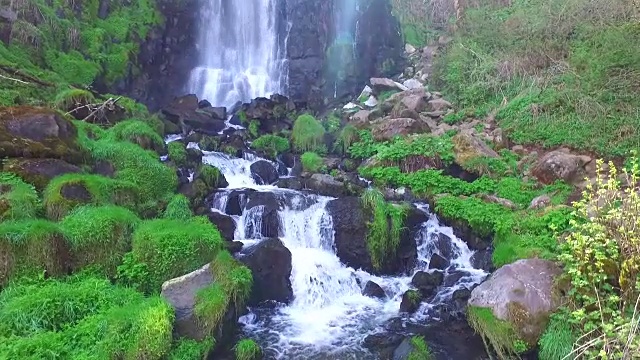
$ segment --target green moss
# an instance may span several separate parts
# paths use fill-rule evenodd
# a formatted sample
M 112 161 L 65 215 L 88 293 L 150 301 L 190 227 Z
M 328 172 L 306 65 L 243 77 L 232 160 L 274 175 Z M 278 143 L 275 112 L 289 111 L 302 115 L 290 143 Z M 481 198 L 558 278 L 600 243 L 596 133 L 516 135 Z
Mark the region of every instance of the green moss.
M 0 222 L 0 287 L 5 285 L 10 281 L 23 277 L 39 277 L 46 271 L 47 275 L 54 277 L 66 274 L 70 265 L 68 250 L 62 233 L 57 224 L 43 220 L 24 220 L 20 221 L 8 221 Z
M 288 139 L 275 135 L 268 134 L 260 137 L 251 143 L 251 147 L 255 149 L 260 150 L 264 152 L 273 159 L 279 154 L 284 153 L 290 150 L 290 145 Z
M 494 316 L 491 309 L 472 306 L 467 307 L 467 319 L 470 325 L 476 332 L 482 336 L 485 345 L 489 350 L 489 345 L 494 350 L 500 359 L 509 359 L 511 355 L 516 355 L 526 349 L 522 349 L 522 341 L 513 326 L 509 323 L 505 321 L 499 320 Z
M 210 337 L 202 341 L 197 341 L 189 339 L 181 339 L 174 343 L 174 347 L 169 355 L 168 360 L 205 360 L 209 352 L 213 349 L 215 342 L 213 338 Z
M 76 108 L 87 104 L 91 104 L 95 102 L 95 98 L 93 94 L 87 90 L 72 88 L 70 89 L 66 89 L 58 93 L 55 98 L 54 102 L 54 106 L 58 109 L 65 111 L 70 111 Z
M 171 200 L 167 206 L 164 213 L 164 218 L 168 219 L 179 220 L 187 220 L 193 217 L 193 213 L 190 207 L 190 203 L 188 198 L 181 194 L 178 194 L 173 196 Z
M 411 338 L 412 350 L 408 356 L 407 360 L 433 360 L 434 356 L 427 344 L 422 336 L 415 336 Z
M 205 218 L 193 218 L 187 221 L 164 219 L 146 221 L 139 226 L 133 237 L 131 257 L 132 262 L 120 269 L 120 273 L 126 275 L 138 274 L 131 268 L 141 264 L 146 270 L 145 279 L 130 278 L 124 280 L 133 283 L 139 284 L 142 290 L 148 293 L 152 293 L 160 291 L 162 283 L 168 280 L 191 272 L 201 267 L 212 259 L 223 247 L 223 241 L 217 229 Z
M 256 120 L 252 120 L 249 124 L 248 129 L 249 134 L 254 138 L 258 137 L 259 133 L 259 127 L 260 123 Z
M 163 299 L 156 297 L 147 299 L 133 290 L 114 286 L 105 280 L 88 278 L 77 280 L 70 280 L 65 282 L 51 281 L 30 285 L 21 285 L 5 290 L 0 297 L 0 318 L 4 319 L 0 327 L 0 358 L 33 360 L 58 358 L 95 359 L 117 358 L 130 360 L 139 359 L 162 359 L 169 353 L 172 336 L 173 310 Z
M 60 227 L 71 249 L 74 269 L 78 270 L 86 267 L 112 277 L 116 274 L 117 267 L 122 261 L 122 257 L 131 247 L 131 238 L 134 231 L 141 221 L 134 213 L 127 209 L 110 205 L 97 207 L 89 206 L 77 208 L 60 222 Z
M 253 278 L 250 270 L 235 260 L 231 254 L 226 251 L 220 251 L 211 264 L 211 270 L 216 281 L 211 285 L 199 291 L 196 297 L 196 304 L 194 312 L 200 324 L 206 332 L 212 334 L 221 324 L 221 320 L 228 311 L 240 309 L 248 299 L 253 283 Z
M 164 141 L 157 131 L 150 127 L 147 123 L 137 120 L 126 120 L 118 123 L 108 130 L 108 138 L 114 141 L 127 141 L 138 145 L 144 149 L 148 150 L 161 151 L 165 145 Z
M 187 165 L 187 155 L 186 146 L 182 142 L 178 141 L 173 141 L 168 144 L 168 150 L 169 158 L 177 167 L 182 167 Z
M 12 173 L 0 172 L 0 221 L 27 219 L 33 219 L 37 216 L 41 208 L 40 200 L 34 187 L 26 183 Z
M 217 137 L 204 135 L 200 140 L 198 143 L 198 146 L 201 150 L 206 151 L 218 151 L 220 146 L 220 139 Z
M 218 168 L 211 165 L 205 164 L 201 164 L 198 169 L 196 176 L 196 180 L 202 180 L 206 186 L 212 189 L 227 186 L 226 181 L 223 175 Z
M 301 160 L 303 167 L 304 171 L 312 173 L 316 173 L 323 172 L 324 168 L 324 162 L 323 158 L 316 153 L 312 152 L 306 152 L 301 156 Z
M 101 205 L 112 204 L 123 206 L 131 209 L 135 209 L 138 198 L 137 194 L 141 191 L 139 187 L 132 183 L 127 181 L 117 180 L 96 175 L 78 174 L 66 174 L 53 179 L 46 188 L 43 193 L 45 211 L 48 218 L 54 220 L 60 220 L 77 206 L 87 204 Z
M 322 152 L 326 151 L 324 140 L 325 130 L 321 123 L 316 120 L 312 115 L 304 114 L 297 118 L 294 124 L 292 135 L 293 144 L 295 149 L 300 152 L 310 151 L 311 152 Z
M 256 360 L 261 358 L 262 352 L 260 347 L 254 340 L 248 339 L 242 339 L 234 346 L 235 358 L 237 360 Z
M 368 224 L 367 245 L 368 251 L 373 265 L 375 269 L 381 269 L 387 259 L 394 256 L 399 245 L 400 238 L 407 212 L 407 207 L 386 203 L 382 194 L 379 190 L 375 189 L 366 190 L 361 199 L 365 210 L 372 216 L 372 220 Z

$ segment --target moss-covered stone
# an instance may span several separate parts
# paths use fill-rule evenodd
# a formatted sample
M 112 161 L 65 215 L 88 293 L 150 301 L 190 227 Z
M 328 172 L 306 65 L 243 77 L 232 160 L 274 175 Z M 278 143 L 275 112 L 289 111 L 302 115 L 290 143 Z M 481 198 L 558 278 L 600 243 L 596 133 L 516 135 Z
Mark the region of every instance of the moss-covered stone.
M 12 220 L 31 219 L 36 218 L 41 208 L 40 200 L 34 187 L 26 183 L 13 174 L 2 172 L 0 175 L 0 221 Z
M 17 175 L 25 181 L 35 186 L 37 190 L 42 191 L 52 179 L 58 176 L 71 173 L 81 173 L 81 168 L 58 159 L 38 159 L 16 158 L 12 158 L 5 161 L 3 168 L 4 172 L 12 173 Z
M 52 220 L 60 220 L 76 207 L 87 204 L 100 205 L 113 204 L 125 207 L 131 209 L 136 209 L 137 202 L 139 197 L 140 188 L 131 182 L 120 180 L 112 179 L 96 175 L 80 174 L 68 174 L 53 179 L 43 192 L 45 212 L 47 217 Z
M 10 281 L 25 276 L 35 277 L 40 276 L 44 271 L 49 276 L 58 276 L 65 275 L 70 267 L 70 254 L 62 233 L 57 224 L 44 220 L 25 220 L 21 221 L 10 221 L 0 222 L 0 288 Z
M 122 261 L 124 254 L 130 250 L 132 234 L 141 221 L 131 210 L 111 205 L 97 207 L 89 206 L 77 208 L 61 221 L 60 227 L 71 249 L 74 271 L 89 267 L 94 270 L 109 276 L 115 276 L 117 267 Z
M 164 141 L 160 135 L 148 124 L 139 120 L 128 120 L 119 123 L 109 129 L 110 138 L 116 141 L 127 141 L 136 144 L 146 150 L 151 150 L 159 153 L 164 151 L 165 145 Z
M 61 159 L 74 164 L 80 164 L 87 156 L 79 146 L 77 140 L 77 130 L 73 123 L 66 119 L 59 113 L 50 109 L 24 106 L 18 107 L 0 108 L 0 158 L 11 157 L 38 158 L 48 158 Z

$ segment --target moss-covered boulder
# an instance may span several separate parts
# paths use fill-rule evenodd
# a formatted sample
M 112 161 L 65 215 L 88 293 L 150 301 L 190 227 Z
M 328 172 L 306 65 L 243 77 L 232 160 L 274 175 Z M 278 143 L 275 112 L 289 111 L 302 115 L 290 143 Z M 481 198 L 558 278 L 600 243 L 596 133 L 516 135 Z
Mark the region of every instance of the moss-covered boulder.
M 132 244 L 132 251 L 128 254 L 121 272 L 124 279 L 147 293 L 159 292 L 163 282 L 195 270 L 210 262 L 223 247 L 223 241 L 218 230 L 205 218 L 197 217 L 186 221 L 182 220 L 162 219 L 147 221 L 141 224 L 134 234 Z
M 50 158 L 61 159 L 73 164 L 80 164 L 85 158 L 85 154 L 77 143 L 77 130 L 73 123 L 62 116 L 59 112 L 50 109 L 24 106 L 18 107 L 0 108 L 0 158 L 11 157 L 40 158 Z
M 499 155 L 481 139 L 469 132 L 461 132 L 452 138 L 453 148 L 455 156 L 454 160 L 461 168 L 472 173 L 480 175 L 484 175 L 487 171 L 484 169 L 480 160 L 485 159 L 494 159 L 499 158 Z
M 59 276 L 67 274 L 70 267 L 70 255 L 63 235 L 57 224 L 44 220 L 25 220 L 21 221 L 10 221 L 0 222 L 0 288 L 10 281 L 24 276 L 35 277 L 40 276 L 44 271 L 49 276 Z
M 108 280 L 84 277 L 71 277 L 64 281 L 52 280 L 18 284 L 0 294 L 0 339 L 11 339 L 7 341 L 0 341 L 0 359 L 107 359 L 116 358 L 126 360 L 144 359 L 151 360 L 165 359 L 171 350 L 173 315 L 171 307 L 160 297 L 145 298 L 142 294 L 130 289 L 112 285 Z
M 71 173 L 78 173 L 82 172 L 81 168 L 58 159 L 38 159 L 16 158 L 7 159 L 3 166 L 3 172 L 14 173 L 27 182 L 35 186 L 37 190 L 42 191 L 52 179 L 58 176 Z
M 68 243 L 72 256 L 73 270 L 83 269 L 89 267 L 93 270 L 109 276 L 115 276 L 117 267 L 122 261 L 123 255 L 130 250 L 132 234 L 141 221 L 131 210 L 116 206 L 109 205 L 100 207 L 86 206 L 77 208 L 64 218 L 60 223 L 60 227 Z
M 112 179 L 96 175 L 82 174 L 68 174 L 53 179 L 44 191 L 43 196 L 45 211 L 47 217 L 52 220 L 60 220 L 76 207 L 87 204 L 100 205 L 113 204 L 126 207 L 135 210 L 138 199 L 139 189 L 136 185 L 126 181 Z
M 165 149 L 165 143 L 159 133 L 148 124 L 139 120 L 131 119 L 116 124 L 116 125 L 109 129 L 110 138 L 116 141 L 126 141 L 136 144 L 146 150 L 151 150 L 161 154 Z
M 554 281 L 563 272 L 556 264 L 548 260 L 534 259 L 524 259 L 502 267 L 492 274 L 490 278 L 473 290 L 469 301 L 468 320 L 470 324 L 496 351 L 503 359 L 505 355 L 515 354 L 535 347 L 547 324 L 550 316 L 560 305 L 561 295 Z
M 0 175 L 0 221 L 10 220 L 31 219 L 36 218 L 41 207 L 40 200 L 34 187 L 26 183 L 13 174 L 2 172 Z

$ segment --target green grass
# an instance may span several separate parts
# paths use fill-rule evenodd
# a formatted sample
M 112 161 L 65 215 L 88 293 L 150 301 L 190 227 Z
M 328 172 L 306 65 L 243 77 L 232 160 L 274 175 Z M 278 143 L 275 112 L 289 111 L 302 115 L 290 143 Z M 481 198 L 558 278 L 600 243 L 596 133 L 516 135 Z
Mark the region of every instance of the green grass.
M 109 138 L 116 142 L 124 141 L 134 143 L 147 150 L 159 151 L 163 149 L 165 144 L 163 139 L 156 130 L 151 127 L 148 123 L 138 120 L 132 120 L 121 121 L 109 129 Z
M 520 346 L 519 337 L 512 325 L 505 321 L 497 319 L 493 314 L 491 309 L 469 306 L 467 309 L 467 319 L 470 325 L 478 334 L 482 336 L 485 346 L 493 348 L 499 359 L 507 359 L 521 352 Z
M 283 137 L 275 135 L 269 134 L 261 136 L 252 142 L 251 146 L 255 149 L 260 150 L 266 153 L 270 157 L 274 158 L 278 155 L 290 151 L 290 145 L 289 140 Z
M 593 151 L 605 157 L 624 156 L 640 145 L 640 114 L 637 110 L 640 104 L 637 85 L 640 81 L 640 48 L 626 46 L 640 41 L 640 30 L 635 19 L 639 11 L 632 3 L 624 0 L 602 1 L 574 0 L 516 0 L 508 7 L 502 7 L 498 1 L 488 1 L 479 6 L 465 9 L 464 19 L 447 51 L 434 60 L 434 85 L 463 109 L 477 117 L 482 117 L 492 110 L 501 108 L 495 119 L 515 143 L 553 147 L 562 145 L 586 151 Z M 500 107 L 504 99 L 507 105 Z
M 95 99 L 94 95 L 90 92 L 86 90 L 80 89 L 73 88 L 69 89 L 65 89 L 57 94 L 54 100 L 54 107 L 61 110 L 66 112 L 73 110 L 77 107 L 77 104 L 91 104 L 95 103 Z
M 434 357 L 430 349 L 424 339 L 424 337 L 419 336 L 415 336 L 411 338 L 411 344 L 413 348 L 407 359 L 408 360 L 433 360 Z
M 140 223 L 140 219 L 130 210 L 118 206 L 109 205 L 100 207 L 86 206 L 77 208 L 64 218 L 60 223 L 60 227 L 69 245 L 72 255 L 74 271 L 88 267 L 95 271 L 112 277 L 116 275 L 117 267 L 121 264 L 123 255 L 131 248 L 132 234 Z
M 302 114 L 296 120 L 292 132 L 292 138 L 295 150 L 299 152 L 314 152 L 321 153 L 327 150 L 324 141 L 325 130 L 321 123 L 311 115 L 307 114 Z
M 178 220 L 187 220 L 193 217 L 193 213 L 190 207 L 190 203 L 188 198 L 181 194 L 178 194 L 173 196 L 166 209 L 165 210 L 163 217 L 167 219 Z
M 202 180 L 208 188 L 217 188 L 229 186 L 224 177 L 224 176 L 218 168 L 208 164 L 201 164 L 196 175 L 196 179 Z
M 187 165 L 187 155 L 186 146 L 182 142 L 178 141 L 173 141 L 168 144 L 168 150 L 169 158 L 177 167 L 182 167 Z
M 170 350 L 172 337 L 173 309 L 160 297 L 144 298 L 141 294 L 130 289 L 114 286 L 102 279 L 85 278 L 81 279 L 70 279 L 65 282 L 50 280 L 40 283 L 19 285 L 8 288 L 0 294 L 0 317 L 3 321 L 0 325 L 0 358 L 15 359 L 104 359 L 109 358 L 132 359 L 163 359 Z
M 404 227 L 404 223 L 407 213 L 407 208 L 403 206 L 386 203 L 382 194 L 378 189 L 368 189 L 362 196 L 361 200 L 365 210 L 371 214 L 373 219 L 368 224 L 368 233 L 366 238 L 368 251 L 374 268 L 381 269 L 384 264 L 386 259 L 392 258 L 395 254 L 400 242 L 401 231 Z
M 198 217 L 187 220 L 160 219 L 145 221 L 138 227 L 133 236 L 131 253 L 119 269 L 119 276 L 124 282 L 137 285 L 146 293 L 152 293 L 159 292 L 163 282 L 196 270 L 209 262 L 223 247 L 223 241 L 218 230 L 205 218 Z
M 262 352 L 260 347 L 254 340 L 248 339 L 242 339 L 234 346 L 235 358 L 237 360 L 256 360 L 261 358 Z
M 570 321 L 559 314 L 551 315 L 551 319 L 539 341 L 539 347 L 540 349 L 538 355 L 541 360 L 551 360 L 562 359 L 573 360 L 574 356 L 566 357 L 572 352 L 576 337 L 573 332 Z
M 237 311 L 244 305 L 250 295 L 253 282 L 253 278 L 250 270 L 235 260 L 231 254 L 226 251 L 220 251 L 211 264 L 211 270 L 216 281 L 211 285 L 199 291 L 196 297 L 196 305 L 194 311 L 197 318 L 201 326 L 207 333 L 211 334 L 221 326 L 221 321 L 227 312 L 234 309 Z
M 215 340 L 212 338 L 208 338 L 202 341 L 197 341 L 190 339 L 183 338 L 176 341 L 168 357 L 168 360 L 202 360 L 206 359 L 207 355 L 213 348 L 215 344 Z
M 26 219 L 32 219 L 38 216 L 41 209 L 41 203 L 35 188 L 31 185 L 23 181 L 15 175 L 10 173 L 2 172 L 0 174 L 0 221 L 4 221 Z
M 56 223 L 39 219 L 12 221 L 0 222 L 0 287 L 11 281 L 24 277 L 39 277 L 46 271 L 48 275 L 53 277 L 65 275 L 68 268 L 67 249 L 63 235 Z
M 301 161 L 304 171 L 312 173 L 318 173 L 323 171 L 324 165 L 324 160 L 321 156 L 316 153 L 312 152 L 305 152 L 301 157 Z

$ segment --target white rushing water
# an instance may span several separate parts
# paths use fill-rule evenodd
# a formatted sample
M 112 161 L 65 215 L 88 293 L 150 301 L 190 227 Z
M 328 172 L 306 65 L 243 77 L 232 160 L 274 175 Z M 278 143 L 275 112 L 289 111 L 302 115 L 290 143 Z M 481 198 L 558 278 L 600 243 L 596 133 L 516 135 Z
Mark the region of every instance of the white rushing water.
M 256 157 L 234 158 L 218 153 L 205 153 L 203 161 L 220 168 L 230 184 L 229 188 L 219 192 L 213 198 L 213 211 L 225 212 L 231 192 L 241 189 L 249 189 L 273 194 L 278 201 L 279 237 L 292 254 L 292 268 L 291 281 L 294 298 L 290 305 L 274 308 L 254 309 L 241 319 L 247 335 L 256 339 L 266 350 L 270 359 L 375 359 L 374 355 L 362 347 L 362 342 L 367 335 L 377 332 L 386 321 L 398 316 L 402 294 L 411 287 L 411 280 L 416 271 L 427 271 L 432 254 L 441 253 L 436 244 L 440 233 L 451 239 L 450 266 L 445 272 L 445 280 L 449 274 L 459 273 L 459 279 L 451 286 L 441 286 L 434 299 L 409 317 L 405 317 L 405 321 L 424 321 L 433 316 L 428 310 L 450 299 L 454 291 L 478 283 L 488 274 L 472 267 L 471 260 L 473 253 L 462 240 L 455 237 L 451 228 L 440 225 L 436 216 L 429 213 L 427 204 L 415 204 L 429 216 L 429 220 L 422 224 L 415 236 L 419 259 L 412 276 L 380 277 L 345 266 L 335 254 L 333 220 L 325 208 L 331 198 L 265 185 L 256 185 L 250 173 L 250 164 L 261 159 Z M 234 238 L 248 246 L 260 243 L 264 206 L 256 206 L 232 217 L 237 223 Z M 362 296 L 362 289 L 369 279 L 379 284 L 388 296 L 385 300 Z M 244 209 L 249 195 L 241 195 L 240 204 Z
M 285 75 L 285 46 L 279 32 L 277 0 L 200 0 L 202 4 L 200 17 L 198 46 L 201 54 L 197 67 L 192 70 L 188 84 L 188 90 L 202 99 L 207 99 L 215 106 L 231 107 L 238 101 L 247 102 L 257 97 L 266 97 L 274 93 L 281 93 L 286 82 Z

